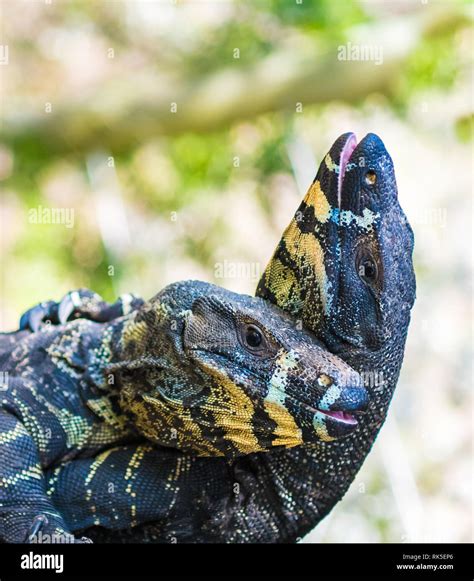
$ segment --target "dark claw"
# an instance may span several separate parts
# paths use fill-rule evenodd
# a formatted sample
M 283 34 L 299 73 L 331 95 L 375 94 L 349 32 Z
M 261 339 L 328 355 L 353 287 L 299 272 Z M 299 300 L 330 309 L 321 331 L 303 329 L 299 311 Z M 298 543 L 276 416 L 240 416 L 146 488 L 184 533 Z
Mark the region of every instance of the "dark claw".
M 66 294 L 59 303 L 52 301 L 43 302 L 27 311 L 22 315 L 19 325 L 20 330 L 30 329 L 34 332 L 38 331 L 42 322 L 47 321 L 53 324 L 64 324 L 73 319 L 82 318 L 98 322 L 107 322 L 124 315 L 141 307 L 144 303 L 143 299 L 131 294 L 122 295 L 115 303 L 110 304 L 104 301 L 99 295 L 88 289 L 79 289 Z
M 72 314 L 80 313 L 80 308 L 82 304 L 81 297 L 78 291 L 72 291 L 63 298 L 60 303 L 53 301 L 49 301 L 43 302 L 28 310 L 21 316 L 19 324 L 19 330 L 25 330 L 29 329 L 34 332 L 37 332 L 41 324 L 46 321 L 50 321 L 53 324 L 63 324 L 67 322 Z
M 54 322 L 57 315 L 56 303 L 52 300 L 47 302 L 43 302 L 27 311 L 21 316 L 19 326 L 20 330 L 30 329 L 34 332 L 37 332 L 42 322 L 48 320 Z
M 41 306 L 32 309 L 29 318 L 28 322 L 29 326 L 33 332 L 37 332 L 46 314 L 45 309 Z
M 35 516 L 28 532 L 25 538 L 25 543 L 31 543 L 34 538 L 43 527 L 45 525 L 49 522 L 45 515 L 38 515 Z

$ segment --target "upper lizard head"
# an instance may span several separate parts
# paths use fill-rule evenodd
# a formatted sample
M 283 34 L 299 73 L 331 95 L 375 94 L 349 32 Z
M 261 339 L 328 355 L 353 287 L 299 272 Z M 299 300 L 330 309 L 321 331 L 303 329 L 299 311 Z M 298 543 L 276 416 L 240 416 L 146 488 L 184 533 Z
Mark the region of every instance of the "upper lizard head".
M 302 319 L 304 325 L 322 339 L 332 352 L 355 350 L 372 351 L 381 349 L 391 342 L 394 329 L 404 337 L 409 321 L 409 313 L 415 299 L 415 281 L 412 263 L 413 233 L 399 204 L 393 163 L 380 138 L 369 133 L 358 145 L 354 134 L 346 133 L 336 141 L 321 164 L 316 177 L 294 218 L 286 230 L 258 286 L 257 293 Z
M 335 212 L 338 221 L 339 247 L 339 272 L 332 282 L 335 299 L 328 314 L 330 331 L 324 337 L 338 352 L 337 343 L 345 343 L 358 349 L 378 350 L 392 341 L 394 332 L 407 329 L 410 311 L 415 298 L 415 280 L 412 261 L 414 239 L 412 230 L 399 204 L 393 163 L 380 138 L 373 134 L 368 134 L 357 146 L 352 135 L 348 138 L 352 151 L 346 160 L 342 157 L 339 175 L 339 212 Z
M 234 293 L 213 285 L 196 281 L 171 284 L 136 315 L 129 328 L 124 328 L 124 337 L 138 335 L 130 330 L 134 326 L 142 327 L 143 339 L 147 346 L 146 364 L 122 379 L 122 404 L 134 417 L 134 422 L 142 433 L 155 442 L 206 455 L 236 455 L 272 449 L 276 446 L 292 447 L 305 442 L 330 441 L 352 433 L 357 425 L 356 414 L 364 411 L 369 400 L 358 375 L 340 359 L 324 350 L 314 336 L 296 327 L 294 320 L 274 306 L 261 299 Z

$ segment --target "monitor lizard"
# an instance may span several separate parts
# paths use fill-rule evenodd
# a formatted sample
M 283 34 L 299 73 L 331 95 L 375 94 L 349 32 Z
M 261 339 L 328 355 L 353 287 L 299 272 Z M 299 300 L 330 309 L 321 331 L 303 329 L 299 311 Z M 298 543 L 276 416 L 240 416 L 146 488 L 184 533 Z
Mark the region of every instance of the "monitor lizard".
M 81 460 L 92 459 L 90 469 L 71 490 L 76 496 L 84 485 L 84 508 L 97 524 L 102 523 L 99 514 L 109 509 L 111 496 L 102 507 L 95 492 L 108 481 L 108 465 L 101 467 L 103 457 L 120 462 L 120 452 L 109 450 L 123 444 L 142 444 L 139 455 L 155 449 L 149 443 L 199 456 L 225 456 L 230 459 L 245 454 L 346 436 L 357 427 L 356 414 L 364 412 L 369 399 L 357 373 L 325 349 L 309 332 L 298 330 L 292 317 L 264 299 L 237 294 L 205 282 L 186 281 L 170 285 L 127 315 L 103 323 L 80 319 L 59 326 L 43 325 L 35 333 L 25 330 L 0 336 L 0 368 L 9 375 L 7 389 L 0 394 L 0 442 L 3 448 L 0 463 L 0 538 L 13 541 L 26 540 L 41 526 L 42 536 L 67 535 L 89 521 L 68 518 L 68 511 L 56 510 L 54 488 L 47 490 L 44 473 L 69 463 L 82 467 Z M 114 524 L 123 528 L 148 521 L 151 515 L 147 493 L 135 501 L 132 492 L 124 497 L 132 504 Z M 140 464 L 135 454 L 135 468 Z
M 149 479 L 149 488 L 167 480 L 174 483 L 166 501 L 159 503 L 161 512 L 150 519 L 154 523 L 116 532 L 96 527 L 87 532 L 97 540 L 146 541 L 280 541 L 295 541 L 317 524 L 344 495 L 370 449 L 385 418 L 401 365 L 410 312 L 415 296 L 415 282 L 412 263 L 413 234 L 399 205 L 392 161 L 380 139 L 371 133 L 357 145 L 353 134 L 345 134 L 337 140 L 323 161 L 309 191 L 284 234 L 258 286 L 257 293 L 298 317 L 325 342 L 329 349 L 371 379 L 369 412 L 360 418 L 357 429 L 345 439 L 259 453 L 233 459 L 219 458 L 200 458 L 170 450 L 167 457 L 157 450 L 150 450 L 135 463 L 139 447 L 127 446 L 112 451 L 100 462 L 103 468 L 114 466 L 112 455 L 127 454 L 129 462 L 120 466 L 123 471 L 132 471 L 135 491 Z M 53 487 L 63 492 L 53 496 L 55 503 L 65 507 L 68 501 L 66 486 L 56 487 L 58 480 L 71 487 L 77 485 L 77 468 L 72 461 L 49 477 Z M 123 496 L 109 496 L 109 506 L 118 506 Z M 113 528 L 112 520 L 96 523 L 89 517 L 88 523 Z M 85 460 L 82 469 L 86 475 L 93 462 Z M 130 511 L 130 504 L 123 500 L 123 509 Z M 80 493 L 76 505 L 81 506 Z
M 87 534 L 99 542 L 295 542 L 315 527 L 343 497 L 364 462 L 386 418 L 402 364 L 411 310 L 415 300 L 416 285 L 412 259 L 414 235 L 399 202 L 393 163 L 382 141 L 377 135 L 369 133 L 358 144 L 354 134 L 348 133 L 337 139 L 321 163 L 316 177 L 282 237 L 257 287 L 257 294 L 276 304 L 296 317 L 335 353 L 361 374 L 365 381 L 370 401 L 367 413 L 359 418 L 357 430 L 343 439 L 248 455 L 233 460 L 186 458 L 186 470 L 175 481 L 178 485 L 173 508 L 153 523 L 120 531 L 110 531 L 99 527 L 88 529 Z M 156 474 L 160 466 L 158 454 L 140 467 L 144 474 Z

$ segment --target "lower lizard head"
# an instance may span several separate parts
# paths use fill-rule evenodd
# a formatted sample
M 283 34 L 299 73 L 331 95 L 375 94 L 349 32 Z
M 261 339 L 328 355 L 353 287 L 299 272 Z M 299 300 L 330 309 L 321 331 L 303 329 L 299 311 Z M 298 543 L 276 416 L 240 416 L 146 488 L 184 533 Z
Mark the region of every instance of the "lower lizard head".
M 157 363 L 138 369 L 125 380 L 121 389 L 123 406 L 133 415 L 135 424 L 146 437 L 160 444 L 193 451 L 203 455 L 236 455 L 269 450 L 279 446 L 290 447 L 308 442 L 331 441 L 352 433 L 358 427 L 357 415 L 365 410 L 368 402 L 367 392 L 361 385 L 360 377 L 340 359 L 326 351 L 311 334 L 298 328 L 292 318 L 264 300 L 234 293 L 206 283 L 188 282 L 169 286 L 133 324 L 139 325 L 146 321 L 150 333 L 161 333 L 160 357 Z M 167 325 L 150 326 L 150 321 L 156 321 L 156 313 L 171 312 L 176 304 L 184 305 L 178 297 L 186 296 L 187 307 L 179 312 L 173 311 L 174 329 L 163 332 Z M 163 347 L 165 343 L 173 346 L 163 358 Z M 153 344 L 153 339 L 146 339 L 149 349 Z

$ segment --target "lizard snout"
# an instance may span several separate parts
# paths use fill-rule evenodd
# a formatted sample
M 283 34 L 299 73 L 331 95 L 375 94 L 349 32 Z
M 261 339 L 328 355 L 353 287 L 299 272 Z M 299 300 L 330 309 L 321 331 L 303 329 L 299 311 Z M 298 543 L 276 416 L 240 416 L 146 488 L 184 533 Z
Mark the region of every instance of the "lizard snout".
M 320 439 L 328 441 L 349 435 L 357 428 L 358 421 L 356 416 L 363 413 L 367 410 L 369 403 L 369 396 L 367 390 L 361 386 L 341 386 L 336 383 L 332 383 L 327 389 L 317 405 L 317 410 L 313 418 L 313 426 Z
M 332 386 L 332 391 L 330 387 L 321 400 L 318 408 L 323 411 L 334 411 L 353 412 L 364 413 L 367 409 L 369 402 L 369 398 L 367 390 L 363 387 L 340 387 Z

